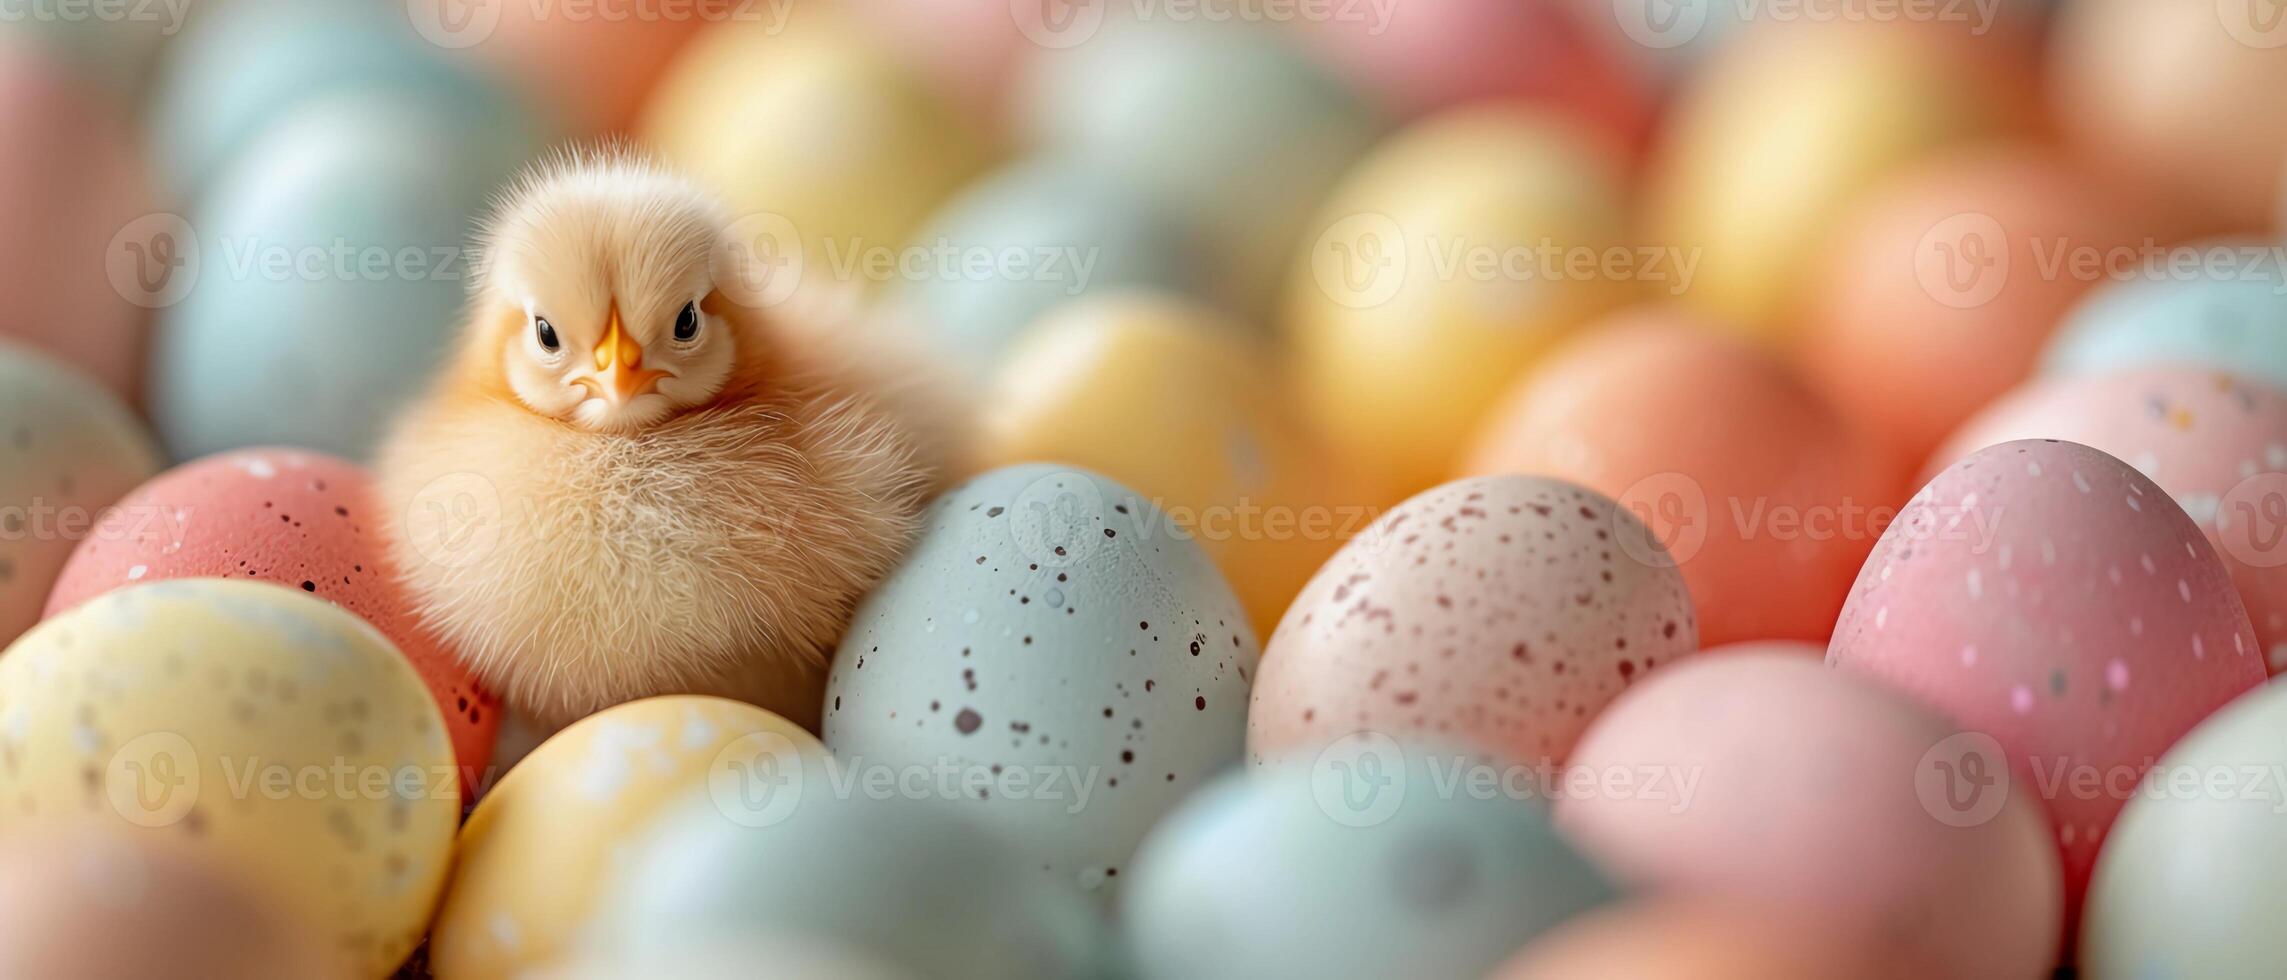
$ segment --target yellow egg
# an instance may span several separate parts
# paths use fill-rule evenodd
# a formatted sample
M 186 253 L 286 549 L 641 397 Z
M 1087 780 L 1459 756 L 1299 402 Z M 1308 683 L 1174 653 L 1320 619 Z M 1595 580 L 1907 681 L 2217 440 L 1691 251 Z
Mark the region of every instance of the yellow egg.
M 981 169 L 988 158 L 974 126 L 907 68 L 847 25 L 813 11 L 782 32 L 758 23 L 732 23 L 710 29 L 691 43 L 662 80 L 640 126 L 641 135 L 671 162 L 719 190 L 760 250 L 801 243 L 807 260 L 801 274 L 805 282 L 842 277 L 882 282 L 893 272 L 872 257 L 891 257 L 934 206 Z
M 435 974 L 447 980 L 483 980 L 516 976 L 537 969 L 566 954 L 596 905 L 599 885 L 615 867 L 620 847 L 664 808 L 710 793 L 733 819 L 752 817 L 758 826 L 770 819 L 768 788 L 773 780 L 798 778 L 804 764 L 824 765 L 824 750 L 813 736 L 775 714 L 743 703 L 702 696 L 669 696 L 629 702 L 585 718 L 547 740 L 524 759 L 478 804 L 462 832 L 459 860 L 433 930 L 429 955 Z
M 1026 462 L 1055 462 L 1085 466 L 1137 490 L 1198 539 L 1231 583 L 1258 631 L 1268 633 L 1302 585 L 1348 534 L 1363 529 L 1373 516 L 1366 507 L 1344 499 L 1326 456 L 1291 413 L 1255 331 L 1189 301 L 1156 294 L 1128 293 L 1082 299 L 1049 314 L 1029 333 L 999 372 L 985 403 L 981 455 L 987 468 Z
M 1515 376 L 1572 327 L 1625 301 L 1633 290 L 1627 280 L 1661 273 L 1644 262 L 1632 273 L 1613 276 L 1610 259 L 1635 263 L 1642 254 L 1623 247 L 1625 218 L 1615 162 L 1557 119 L 1510 107 L 1462 110 L 1431 119 L 1394 138 L 1349 175 L 1314 225 L 1317 233 L 1290 284 L 1287 325 L 1301 398 L 1310 419 L 1351 469 L 1371 477 L 1373 499 L 1389 503 L 1443 481 L 1476 418 Z
M 270 900 L 295 911 L 363 976 L 386 976 L 415 948 L 444 882 L 459 814 L 459 781 L 440 712 L 408 662 L 384 637 L 350 613 L 296 590 L 255 582 L 189 578 L 133 587 L 95 599 L 31 630 L 0 659 L 0 824 L 63 820 L 185 839 L 237 872 Z
M 1927 25 L 1786 22 L 1760 25 L 1722 52 L 1677 106 L 1666 146 L 1652 173 L 1647 217 L 1654 240 L 1697 257 L 1699 266 L 1683 297 L 1694 309 L 1721 324 L 1772 340 L 1786 336 L 1803 271 L 1816 260 L 1851 203 L 1893 168 L 1938 147 L 2011 128 L 2026 112 L 2031 99 L 2013 37 L 1965 36 Z

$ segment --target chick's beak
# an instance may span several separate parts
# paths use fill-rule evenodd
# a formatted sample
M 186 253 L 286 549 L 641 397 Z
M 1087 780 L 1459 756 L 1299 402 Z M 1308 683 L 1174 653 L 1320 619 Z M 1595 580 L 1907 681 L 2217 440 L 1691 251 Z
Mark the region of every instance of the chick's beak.
M 644 349 L 626 333 L 615 303 L 611 306 L 606 332 L 593 353 L 595 374 L 575 379 L 597 396 L 606 398 L 616 405 L 623 405 L 643 394 L 656 391 L 659 379 L 670 376 L 668 372 L 643 368 Z

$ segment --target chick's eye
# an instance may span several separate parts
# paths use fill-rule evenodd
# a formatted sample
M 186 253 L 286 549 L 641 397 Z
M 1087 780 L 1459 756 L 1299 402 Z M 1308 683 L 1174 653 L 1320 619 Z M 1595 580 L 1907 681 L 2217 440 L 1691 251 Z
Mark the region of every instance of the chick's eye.
M 675 324 L 673 336 L 676 341 L 687 343 L 696 339 L 700 329 L 700 319 L 695 303 L 687 303 L 680 312 Z
M 548 352 L 553 353 L 561 349 L 560 339 L 554 327 L 547 319 L 536 317 L 534 323 L 536 338 L 543 349 Z

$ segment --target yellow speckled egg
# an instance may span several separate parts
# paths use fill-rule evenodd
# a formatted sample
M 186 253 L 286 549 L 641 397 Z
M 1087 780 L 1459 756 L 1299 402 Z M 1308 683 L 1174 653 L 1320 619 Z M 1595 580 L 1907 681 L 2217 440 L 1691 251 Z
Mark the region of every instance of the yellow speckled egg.
M 669 696 L 629 702 L 588 717 L 554 735 L 522 760 L 477 806 L 462 832 L 459 860 L 433 930 L 429 958 L 436 975 L 451 980 L 517 977 L 566 955 L 596 905 L 600 884 L 617 865 L 623 844 L 665 808 L 710 793 L 728 808 L 746 806 L 745 783 L 761 774 L 795 777 L 807 760 L 823 766 L 824 750 L 813 736 L 775 714 L 743 703 L 703 696 Z M 767 797 L 754 797 L 754 806 L 767 806 Z
M 310 595 L 266 583 L 186 578 L 137 586 L 103 596 L 39 625 L 0 656 L 0 824 L 63 819 L 186 840 L 236 870 L 267 897 L 298 912 L 361 976 L 387 976 L 417 945 L 444 881 L 459 813 L 459 779 L 439 711 L 412 667 L 382 635 L 351 614 Z
M 766 250 L 800 240 L 806 254 L 805 280 L 822 279 L 842 271 L 879 280 L 890 273 L 853 265 L 870 252 L 893 254 L 931 209 L 985 165 L 987 154 L 975 129 L 904 64 L 869 43 L 861 32 L 812 8 L 780 32 L 760 23 L 738 22 L 709 29 L 691 43 L 662 80 L 640 126 L 641 135 L 672 162 L 720 190 L 741 224 Z
M 1443 481 L 1470 427 L 1510 381 L 1572 327 L 1627 300 L 1634 281 L 1677 269 L 1619 267 L 1642 254 L 1625 247 L 1625 218 L 1615 159 L 1555 117 L 1503 107 L 1460 110 L 1432 118 L 1397 136 L 1353 172 L 1321 212 L 1312 241 L 1289 286 L 1288 323 L 1295 373 L 1305 410 L 1348 466 L 1372 479 L 1375 498 L 1389 503 Z
M 1324 559 L 1372 518 L 1368 508 L 1345 499 L 1330 461 L 1289 410 L 1254 331 L 1192 302 L 1158 294 L 1130 293 L 1083 299 L 1052 313 L 1037 325 L 1002 368 L 986 404 L 980 460 L 987 468 L 1026 462 L 1060 462 L 1092 468 L 1146 495 L 1193 534 L 1228 577 L 1258 631 L 1267 632 Z
M 1701 78 L 1681 95 L 1667 143 L 1651 177 L 1648 229 L 1656 240 L 1698 258 L 1698 268 L 1684 296 L 1698 311 L 1734 328 L 1775 339 L 1788 333 L 1803 270 L 1815 261 L 1852 202 L 1892 169 L 1935 148 L 2018 127 L 2031 110 L 2030 72 L 2021 45 L 2005 31 L 1971 37 L 1928 25 L 1788 21 L 1756 25 L 1717 55 Z

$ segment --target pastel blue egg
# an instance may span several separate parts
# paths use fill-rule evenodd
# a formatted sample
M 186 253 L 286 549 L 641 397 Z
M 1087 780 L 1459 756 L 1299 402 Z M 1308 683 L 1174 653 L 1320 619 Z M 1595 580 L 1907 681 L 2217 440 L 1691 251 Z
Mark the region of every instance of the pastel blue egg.
M 154 344 L 149 398 L 165 445 L 178 460 L 251 445 L 290 445 L 361 459 L 382 433 L 390 415 L 429 386 L 458 328 L 471 268 L 467 244 L 493 190 L 518 162 L 454 116 L 398 96 L 362 91 L 309 103 L 273 128 L 225 173 L 191 220 L 197 265 L 181 250 L 174 258 L 185 280 L 181 301 L 163 312 Z
M 1471 753 L 1404 745 L 1381 735 L 1362 734 L 1337 742 L 1309 765 L 1237 775 L 1197 797 L 1155 831 L 1139 855 L 1122 917 L 1126 944 L 1144 980 L 1213 980 L 1281 976 L 1332 980 L 1406 977 L 1427 980 L 1475 980 L 1549 928 L 1616 897 L 1615 887 L 1554 831 L 1545 807 L 1533 797 L 1532 771 L 1510 772 L 1479 763 Z
M 696 950 L 781 935 L 852 950 L 912 976 L 967 980 L 1057 980 L 1093 976 L 1107 949 L 1107 930 L 1094 906 L 1070 888 L 1037 875 L 1021 852 L 963 820 L 909 799 L 869 793 L 861 780 L 837 791 L 843 774 L 811 764 L 794 773 L 779 769 L 778 793 L 797 792 L 798 798 L 757 811 L 703 801 L 661 819 L 636 846 L 594 918 L 589 962 L 622 966 L 610 976 L 658 975 L 647 968 Z
M 930 508 L 924 532 L 901 566 L 862 603 L 841 645 L 830 676 L 823 739 L 840 758 L 891 767 L 950 767 L 962 789 L 932 798 L 1017 842 L 1032 867 L 1094 893 L 1109 893 L 1147 829 L 1191 791 L 1242 759 L 1247 701 L 1259 649 L 1238 599 L 1199 546 L 1148 499 L 1104 477 L 1074 468 L 1022 464 L 987 473 L 945 494 Z
M 1267 316 L 1289 272 L 1314 209 L 1344 171 L 1379 135 L 1384 123 L 1365 102 L 1269 24 L 1162 19 L 1108 20 L 1082 43 L 1045 54 L 1019 83 L 1019 127 L 1033 140 L 1137 187 L 1197 231 L 1217 295 L 1243 316 Z
M 979 378 L 989 372 L 1017 336 L 1044 313 L 1086 292 L 1136 286 L 1182 291 L 1196 281 L 1182 226 L 1114 178 L 1075 164 L 1046 159 L 1023 162 L 980 181 L 947 204 L 910 243 L 915 249 L 945 246 L 962 255 L 1018 254 L 1040 262 L 1026 275 L 942 275 L 904 281 L 895 293 L 902 317 L 932 338 L 944 357 Z
M 2098 286 L 2067 318 L 2045 353 L 2043 372 L 2054 375 L 2095 374 L 2166 364 L 2204 366 L 2244 373 L 2287 387 L 2287 247 L 2251 242 L 2219 242 L 2183 249 L 2156 262 L 2170 263 L 2175 254 L 2229 261 L 2222 276 L 2197 271 L 2207 263 L 2186 257 L 2183 269 L 2168 264 Z

